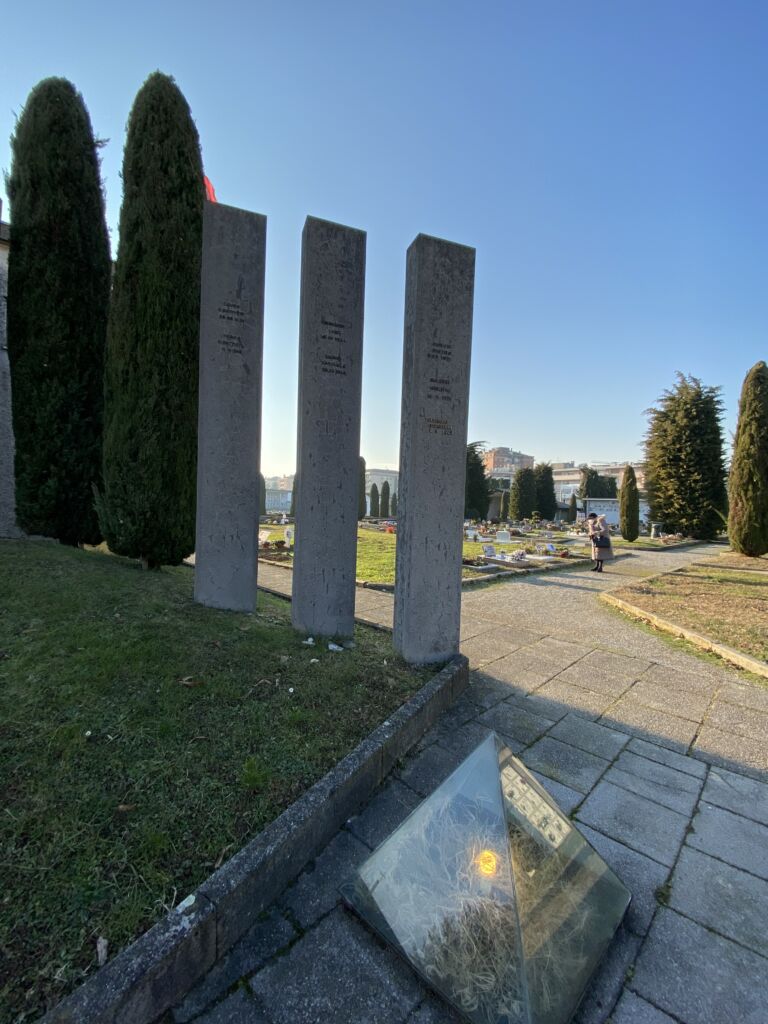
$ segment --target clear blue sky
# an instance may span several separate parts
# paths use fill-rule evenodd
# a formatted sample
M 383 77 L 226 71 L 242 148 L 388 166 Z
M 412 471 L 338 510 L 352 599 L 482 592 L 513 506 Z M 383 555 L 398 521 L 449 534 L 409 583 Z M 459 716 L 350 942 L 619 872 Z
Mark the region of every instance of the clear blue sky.
M 681 370 L 723 387 L 728 434 L 734 429 L 740 383 L 749 367 L 768 354 L 768 146 L 766 131 L 768 5 L 762 0 L 611 0 L 496 2 L 441 0 L 321 0 L 95 3 L 29 0 L 5 7 L 0 75 L 0 166 L 8 170 L 14 119 L 36 81 L 53 74 L 70 78 L 84 95 L 97 135 L 110 140 L 103 154 L 108 220 L 116 252 L 122 152 L 127 115 L 142 80 L 156 68 L 173 75 L 189 101 L 200 134 L 205 167 L 221 201 L 268 215 L 263 468 L 267 475 L 294 469 L 300 238 L 307 213 L 366 229 L 368 236 L 362 450 L 370 465 L 397 465 L 405 253 L 416 233 L 427 232 L 478 248 L 469 438 L 522 449 L 540 460 L 638 459 L 646 410 Z

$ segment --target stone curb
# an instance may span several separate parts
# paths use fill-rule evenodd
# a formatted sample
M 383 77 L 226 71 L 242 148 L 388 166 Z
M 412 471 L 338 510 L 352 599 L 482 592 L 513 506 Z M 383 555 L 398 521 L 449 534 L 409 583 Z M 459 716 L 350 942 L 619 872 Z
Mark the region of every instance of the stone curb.
M 717 642 L 709 638 L 656 615 L 608 593 L 600 594 L 600 600 L 614 607 L 633 618 L 644 621 L 661 631 L 684 639 L 699 648 L 716 654 L 726 661 L 768 679 L 768 663 L 759 660 L 743 653 L 729 646 Z
M 44 1016 L 41 1024 L 150 1024 L 179 1001 L 255 922 L 258 917 L 321 850 L 344 823 L 365 804 L 396 763 L 412 748 L 469 683 L 468 658 L 458 655 L 332 769 L 171 912 Z

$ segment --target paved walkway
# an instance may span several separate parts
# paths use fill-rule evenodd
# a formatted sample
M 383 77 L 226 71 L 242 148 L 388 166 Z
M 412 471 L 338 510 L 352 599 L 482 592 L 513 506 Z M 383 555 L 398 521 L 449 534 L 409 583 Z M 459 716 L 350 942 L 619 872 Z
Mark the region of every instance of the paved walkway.
M 630 910 L 577 1015 L 580 1024 L 722 1024 L 767 1024 L 768 1013 L 768 690 L 744 682 L 741 674 L 689 654 L 630 623 L 596 601 L 597 594 L 637 578 L 702 559 L 718 548 L 640 553 L 616 562 L 601 576 L 584 569 L 527 577 L 463 594 L 462 647 L 472 667 L 470 686 L 357 818 L 348 822 L 311 866 L 173 1014 L 177 1024 L 193 1020 L 203 1024 L 435 1024 L 458 1019 L 338 901 L 337 886 L 459 762 L 493 728 L 541 781 L 634 894 Z M 358 617 L 382 627 L 392 625 L 392 597 L 359 589 Z M 260 565 L 260 583 L 281 593 L 291 585 L 287 572 Z

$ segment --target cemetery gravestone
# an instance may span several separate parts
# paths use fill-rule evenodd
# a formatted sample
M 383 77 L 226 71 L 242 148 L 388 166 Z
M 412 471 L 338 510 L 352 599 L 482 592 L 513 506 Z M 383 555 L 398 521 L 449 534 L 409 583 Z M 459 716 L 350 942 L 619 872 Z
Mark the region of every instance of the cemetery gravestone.
M 297 459 L 296 529 L 292 597 L 292 620 L 295 628 L 306 633 L 350 637 L 354 626 L 360 431 L 366 235 L 361 231 L 308 216 L 303 233 L 301 292 Z
M 205 202 L 201 289 L 195 595 L 197 602 L 216 608 L 253 612 L 256 605 L 259 508 L 259 477 L 266 228 L 265 216 L 216 203 Z
M 407 258 L 398 517 L 394 625 L 394 645 L 409 663 L 422 664 L 442 661 L 459 652 L 464 497 L 475 256 L 474 249 L 420 234 L 409 248 Z

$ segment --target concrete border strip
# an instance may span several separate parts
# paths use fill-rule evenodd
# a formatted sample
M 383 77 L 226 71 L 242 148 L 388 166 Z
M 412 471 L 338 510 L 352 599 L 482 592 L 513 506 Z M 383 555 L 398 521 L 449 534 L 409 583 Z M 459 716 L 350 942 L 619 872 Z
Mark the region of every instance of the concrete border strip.
M 727 662 L 768 679 L 768 663 L 759 660 L 743 653 L 727 645 L 719 643 L 701 634 L 697 633 L 630 603 L 609 593 L 600 594 L 600 600 L 616 608 L 631 617 L 646 622 L 661 631 L 684 639 L 699 648 L 715 654 Z
M 45 1015 L 42 1024 L 150 1024 L 179 1001 L 254 923 L 259 915 L 323 848 L 343 824 L 364 805 L 394 766 L 421 738 L 469 683 L 468 658 L 457 654 L 413 696 L 275 820 L 197 888 L 183 902 Z

